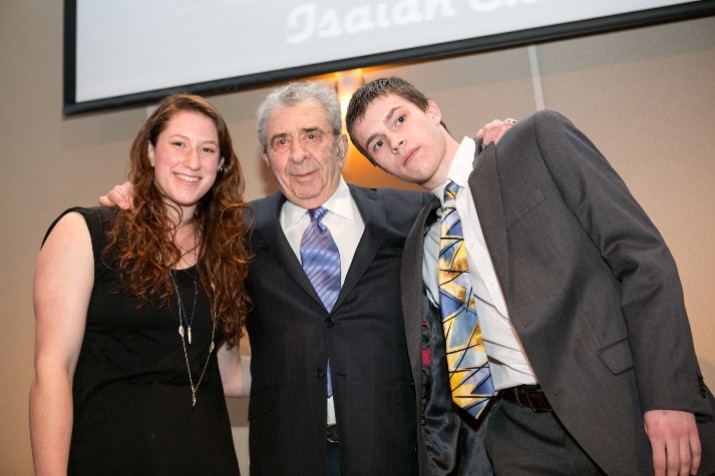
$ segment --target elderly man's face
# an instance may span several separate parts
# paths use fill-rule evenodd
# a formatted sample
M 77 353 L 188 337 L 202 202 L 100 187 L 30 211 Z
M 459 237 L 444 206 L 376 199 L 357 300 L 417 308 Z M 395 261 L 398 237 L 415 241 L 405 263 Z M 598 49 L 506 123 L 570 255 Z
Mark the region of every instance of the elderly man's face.
M 335 136 L 324 108 L 315 101 L 304 101 L 293 106 L 282 107 L 271 113 L 266 124 L 267 149 L 264 156 L 286 198 L 295 204 L 308 209 L 320 206 L 334 193 L 338 186 L 347 148 L 347 141 L 345 135 Z

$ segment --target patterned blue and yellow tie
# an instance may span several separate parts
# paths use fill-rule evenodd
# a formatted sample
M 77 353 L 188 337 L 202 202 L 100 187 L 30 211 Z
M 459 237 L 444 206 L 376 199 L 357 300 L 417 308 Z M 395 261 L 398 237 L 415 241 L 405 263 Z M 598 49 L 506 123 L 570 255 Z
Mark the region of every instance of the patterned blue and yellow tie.
M 341 267 L 339 251 L 328 229 L 321 221 L 327 212 L 326 208 L 320 207 L 308 211 L 311 219 L 310 225 L 306 228 L 301 241 L 300 251 L 303 269 L 309 279 L 327 311 L 331 311 L 340 292 L 341 284 Z M 332 389 L 330 368 L 328 363 L 326 372 L 327 376 L 327 387 L 328 397 L 332 396 Z
M 450 385 L 454 402 L 473 416 L 477 418 L 495 393 L 476 309 L 476 296 L 472 291 L 461 221 L 455 206 L 455 200 L 459 186 L 451 180 L 446 186 L 440 223 L 439 279 L 441 316 L 445 338 Z

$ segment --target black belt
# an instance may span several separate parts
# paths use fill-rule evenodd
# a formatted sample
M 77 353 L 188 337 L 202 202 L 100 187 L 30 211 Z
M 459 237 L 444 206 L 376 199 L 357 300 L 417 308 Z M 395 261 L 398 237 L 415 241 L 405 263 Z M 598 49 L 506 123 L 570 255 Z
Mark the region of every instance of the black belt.
M 536 385 L 522 385 L 520 386 L 507 388 L 499 391 L 499 398 L 503 399 L 509 402 L 525 408 L 528 408 L 535 412 L 552 412 L 553 410 L 540 386 Z
M 329 443 L 338 444 L 339 442 L 339 437 L 338 428 L 336 424 L 329 424 L 326 428 L 326 438 Z

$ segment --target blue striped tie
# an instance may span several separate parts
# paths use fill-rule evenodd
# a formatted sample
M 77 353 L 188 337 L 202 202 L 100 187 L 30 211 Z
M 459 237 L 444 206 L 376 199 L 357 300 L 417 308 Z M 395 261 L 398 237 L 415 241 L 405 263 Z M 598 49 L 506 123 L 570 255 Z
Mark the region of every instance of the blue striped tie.
M 331 311 L 338 297 L 341 286 L 341 267 L 339 251 L 328 229 L 321 221 L 327 212 L 324 207 L 308 210 L 312 222 L 306 229 L 302 238 L 300 251 L 303 268 L 327 311 Z M 332 396 L 332 388 L 330 370 L 328 362 L 327 377 L 328 396 Z

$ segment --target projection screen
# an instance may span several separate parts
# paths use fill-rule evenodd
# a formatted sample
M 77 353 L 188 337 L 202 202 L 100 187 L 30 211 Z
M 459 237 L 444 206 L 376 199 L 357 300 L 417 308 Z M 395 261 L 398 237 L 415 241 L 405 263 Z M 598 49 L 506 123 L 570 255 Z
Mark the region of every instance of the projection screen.
M 355 1 L 335 0 L 65 0 L 64 79 L 63 113 L 67 115 L 155 101 L 169 92 L 178 91 L 211 94 L 233 91 L 269 82 L 293 79 L 334 71 L 497 49 L 581 35 L 715 14 L 715 1 L 637 0 L 438 0 Z

